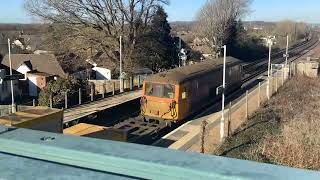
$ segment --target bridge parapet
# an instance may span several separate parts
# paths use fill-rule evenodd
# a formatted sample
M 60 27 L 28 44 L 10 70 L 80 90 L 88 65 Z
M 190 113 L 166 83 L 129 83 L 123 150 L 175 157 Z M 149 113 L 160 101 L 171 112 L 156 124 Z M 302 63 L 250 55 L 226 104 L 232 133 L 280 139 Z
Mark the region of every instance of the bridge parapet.
M 0 153 L 3 157 L 8 159 L 8 161 L 0 161 L 0 178 L 10 179 L 17 169 L 16 165 L 22 167 L 23 171 L 16 172 L 21 175 L 28 175 L 23 177 L 27 179 L 35 179 L 39 177 L 33 177 L 41 174 L 48 178 L 56 172 L 55 166 L 64 166 L 67 168 L 73 167 L 74 171 L 83 170 L 91 172 L 80 177 L 77 179 L 84 179 L 87 175 L 102 174 L 131 179 L 143 178 L 148 179 L 267 179 L 319 179 L 320 172 L 297 169 L 280 166 L 265 164 L 194 153 L 189 153 L 167 149 L 140 145 L 125 143 L 101 140 L 91 138 L 67 136 L 59 134 L 50 133 L 24 129 L 9 129 L 0 127 Z M 25 158 L 30 159 L 37 162 L 38 168 L 25 164 L 19 164 L 26 162 Z M 62 171 L 58 174 L 71 178 L 74 172 Z M 46 169 L 45 163 L 50 163 L 50 172 L 42 171 L 40 169 Z M 20 162 L 12 163 L 8 163 L 10 159 L 10 162 L 15 160 Z M 19 160 L 24 159 L 24 161 Z

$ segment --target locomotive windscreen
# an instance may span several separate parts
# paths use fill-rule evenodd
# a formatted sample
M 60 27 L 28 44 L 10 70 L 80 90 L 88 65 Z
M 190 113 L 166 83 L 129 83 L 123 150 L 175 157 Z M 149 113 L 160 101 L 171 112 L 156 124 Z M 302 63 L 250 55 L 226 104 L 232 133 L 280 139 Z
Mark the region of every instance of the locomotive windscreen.
M 150 96 L 162 98 L 167 98 L 174 99 L 175 95 L 175 87 L 174 85 L 166 84 L 148 83 L 146 83 L 146 87 L 145 90 L 146 90 L 145 94 L 148 96 Z

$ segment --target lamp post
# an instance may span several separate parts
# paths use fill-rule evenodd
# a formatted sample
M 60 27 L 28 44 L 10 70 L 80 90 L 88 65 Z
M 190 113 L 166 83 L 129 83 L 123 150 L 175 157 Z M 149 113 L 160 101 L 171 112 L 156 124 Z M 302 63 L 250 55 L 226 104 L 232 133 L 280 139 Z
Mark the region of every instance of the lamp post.
M 289 36 L 288 33 L 286 37 L 287 39 L 286 50 L 285 59 L 286 57 L 285 65 L 286 67 L 288 63 L 288 59 L 289 55 L 288 53 L 289 45 Z
M 224 138 L 224 131 L 225 121 L 224 117 L 225 101 L 225 96 L 226 80 L 226 62 L 227 48 L 225 44 L 223 47 L 224 51 L 223 66 L 223 75 L 222 92 L 222 108 L 221 112 L 220 129 L 220 141 L 222 142 Z
M 12 107 L 12 113 L 15 113 L 16 111 L 15 102 L 14 95 L 13 84 L 13 80 L 10 80 L 11 93 Z M 8 54 L 9 52 L 8 56 L 9 60 L 10 76 L 12 76 L 12 66 L 11 55 L 11 51 L 10 40 L 8 37 Z
M 182 48 L 182 41 L 180 37 L 179 38 L 178 50 L 179 62 L 179 67 L 181 67 L 181 59 L 180 55 Z
M 123 93 L 124 92 L 123 85 L 123 79 L 122 75 L 123 77 L 122 66 L 122 36 L 120 36 L 120 59 L 119 57 L 120 61 L 120 79 L 119 77 L 120 81 L 120 93 Z
M 271 71 L 270 73 L 271 63 L 272 45 L 273 43 L 271 37 L 268 38 L 269 51 L 268 66 L 268 74 L 267 89 L 267 95 L 269 100 L 270 98 L 270 77 Z

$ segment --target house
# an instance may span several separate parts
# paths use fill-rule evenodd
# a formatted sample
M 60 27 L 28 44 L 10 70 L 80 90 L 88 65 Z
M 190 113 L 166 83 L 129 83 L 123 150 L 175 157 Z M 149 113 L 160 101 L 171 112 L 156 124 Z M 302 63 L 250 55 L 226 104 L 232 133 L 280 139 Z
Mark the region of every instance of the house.
M 11 102 L 11 81 L 4 79 L 2 79 L 0 83 L 0 104 L 10 104 Z M 13 80 L 13 85 L 14 97 L 16 98 L 20 98 L 22 94 L 22 90 L 19 83 L 19 80 Z M 4 76 L 8 76 L 10 75 L 10 71 L 8 67 L 0 64 L 0 70 L 2 75 Z M 18 72 L 14 71 L 13 70 L 13 74 L 19 74 Z
M 101 64 L 103 65 L 99 65 L 94 61 L 90 59 L 87 59 L 86 62 L 92 66 L 91 77 L 96 80 L 111 80 L 112 78 L 112 73 L 113 73 L 110 67 L 110 65 L 108 66 Z M 103 56 L 103 54 L 99 57 Z
M 62 77 L 62 78 L 66 77 L 66 73 L 65 73 L 54 55 L 50 54 L 13 54 L 11 56 L 12 66 L 13 70 L 25 75 L 24 81 L 27 81 L 28 96 L 37 96 L 39 91 L 46 86 L 47 82 L 58 77 Z M 0 64 L 10 67 L 8 55 L 6 55 Z
M 27 73 L 28 82 L 28 86 L 29 96 L 33 96 L 34 97 L 38 96 L 39 93 L 43 88 L 47 86 L 47 85 L 50 81 L 54 80 L 55 76 L 51 75 L 47 73 L 39 72 L 35 71 L 31 71 Z
M 62 77 L 66 77 L 66 73 L 64 72 L 57 59 L 53 54 L 13 54 L 11 55 L 12 67 L 13 69 L 23 74 L 28 74 L 26 73 L 30 71 L 34 71 L 43 72 L 52 75 Z M 10 66 L 9 61 L 8 55 L 6 55 L 3 59 L 1 63 L 2 64 L 8 67 Z
M 92 80 L 111 80 L 112 78 L 112 74 L 111 70 L 104 66 L 98 66 L 97 64 L 90 60 L 86 60 L 88 64 L 88 65 L 87 69 L 82 70 L 74 73 L 72 75 L 76 77 L 81 79 Z
M 92 68 L 92 69 L 95 73 L 96 80 L 111 80 L 112 78 L 111 70 L 109 69 L 108 68 L 95 66 L 95 67 Z

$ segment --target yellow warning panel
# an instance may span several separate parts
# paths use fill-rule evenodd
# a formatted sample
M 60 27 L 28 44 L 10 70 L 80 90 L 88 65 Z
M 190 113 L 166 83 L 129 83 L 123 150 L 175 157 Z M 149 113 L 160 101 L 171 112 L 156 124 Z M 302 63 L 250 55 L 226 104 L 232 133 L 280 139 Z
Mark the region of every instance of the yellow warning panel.
M 83 123 L 81 123 L 66 129 L 63 130 L 64 134 L 73 135 L 82 136 L 97 132 L 102 131 L 108 128 L 105 127 L 94 125 Z
M 7 116 L 4 116 L 0 117 L 0 125 L 17 127 L 20 128 L 25 128 L 30 129 L 50 132 L 61 133 L 63 132 L 63 111 L 64 110 L 45 107 L 35 107 L 30 109 L 14 113 Z
M 81 123 L 66 129 L 64 129 L 63 133 L 68 135 L 81 136 L 89 137 L 94 138 L 109 140 L 119 141 L 123 141 L 123 142 L 127 141 L 127 133 L 125 132 L 114 130 L 114 129 L 102 126 L 95 125 L 83 123 Z

